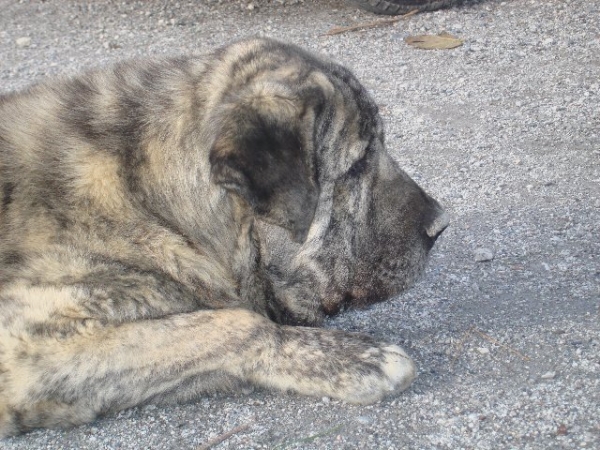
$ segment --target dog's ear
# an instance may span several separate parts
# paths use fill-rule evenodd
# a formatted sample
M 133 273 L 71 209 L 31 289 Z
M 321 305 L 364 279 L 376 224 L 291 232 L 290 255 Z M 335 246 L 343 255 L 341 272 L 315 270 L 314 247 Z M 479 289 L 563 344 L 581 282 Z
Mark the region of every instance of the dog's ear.
M 305 113 L 296 99 L 275 95 L 254 95 L 227 105 L 221 112 L 218 122 L 217 135 L 210 152 L 211 174 L 212 180 L 244 199 L 262 220 L 288 229 L 296 242 L 304 242 L 315 212 L 319 195 L 311 149 L 306 147 L 312 144 L 312 139 L 305 139 L 302 133 L 306 133 Z

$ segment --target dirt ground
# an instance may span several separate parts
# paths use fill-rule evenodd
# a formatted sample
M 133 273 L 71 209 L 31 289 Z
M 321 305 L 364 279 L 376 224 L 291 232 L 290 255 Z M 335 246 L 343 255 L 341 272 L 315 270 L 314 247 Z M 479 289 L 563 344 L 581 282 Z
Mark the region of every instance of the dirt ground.
M 258 391 L 248 394 L 207 396 L 192 404 L 167 408 L 152 406 L 136 408 L 69 431 L 42 430 L 0 442 L 0 450 L 78 449 L 551 449 L 600 448 L 600 4 L 594 0 L 468 1 L 461 7 L 415 16 L 382 27 L 327 36 L 330 28 L 367 23 L 379 19 L 344 0 L 160 1 L 0 1 L 0 92 L 8 92 L 49 76 L 63 75 L 124 58 L 189 52 L 202 53 L 242 36 L 267 35 L 328 54 L 353 69 L 379 102 L 385 120 L 389 150 L 406 171 L 452 212 L 452 224 L 435 247 L 427 272 L 417 285 L 400 297 L 363 311 L 351 311 L 329 321 L 327 326 L 365 332 L 407 348 L 419 366 L 420 376 L 406 393 L 371 406 L 352 406 L 337 401 Z M 404 43 L 407 36 L 449 32 L 465 42 L 454 50 L 418 50 Z

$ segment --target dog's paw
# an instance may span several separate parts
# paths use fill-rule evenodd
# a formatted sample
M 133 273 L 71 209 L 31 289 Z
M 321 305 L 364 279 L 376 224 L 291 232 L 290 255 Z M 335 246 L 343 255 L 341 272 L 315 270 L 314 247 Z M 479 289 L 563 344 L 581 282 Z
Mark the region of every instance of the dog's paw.
M 342 374 L 342 379 L 348 377 L 349 384 L 333 395 L 349 403 L 367 404 L 376 402 L 389 395 L 401 392 L 408 388 L 416 377 L 416 368 L 413 361 L 401 347 L 394 345 L 388 345 L 381 347 L 373 347 L 359 356 L 364 362 L 349 368 L 348 373 Z
M 290 390 L 312 396 L 326 396 L 357 404 L 367 404 L 376 402 L 389 395 L 401 392 L 410 386 L 416 375 L 415 365 L 411 358 L 398 346 L 379 342 L 366 335 L 336 331 L 296 327 L 286 327 L 266 364 L 254 365 L 254 376 L 261 376 L 263 367 L 268 369 L 263 379 L 255 378 L 256 382 L 283 390 Z

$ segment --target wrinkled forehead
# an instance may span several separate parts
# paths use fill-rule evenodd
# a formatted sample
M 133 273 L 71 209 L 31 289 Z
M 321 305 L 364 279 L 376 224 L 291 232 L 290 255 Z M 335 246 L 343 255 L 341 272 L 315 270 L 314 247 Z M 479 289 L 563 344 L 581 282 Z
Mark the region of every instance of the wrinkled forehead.
M 373 133 L 371 124 L 381 125 L 377 106 L 365 88 L 348 68 L 335 62 L 327 56 L 313 54 L 300 47 L 267 39 L 260 41 L 259 50 L 255 47 L 239 59 L 236 67 L 238 71 L 241 65 L 249 66 L 255 70 L 257 66 L 262 66 L 268 72 L 278 72 L 278 75 L 284 75 L 290 82 L 302 85 L 308 81 L 315 79 L 315 72 L 319 72 L 325 76 L 334 87 L 335 91 L 344 99 L 344 109 L 346 113 L 355 112 L 357 121 L 364 125 L 362 129 L 360 139 L 364 134 Z M 262 59 L 262 63 L 258 62 Z
M 322 116 L 318 121 L 317 140 L 325 146 L 325 151 L 330 150 L 335 156 L 328 161 L 336 161 L 336 167 L 330 168 L 334 172 L 345 171 L 356 161 L 362 158 L 367 152 L 378 151 L 384 151 L 383 123 L 378 111 L 378 107 L 368 92 L 349 69 L 332 62 L 328 62 L 323 66 L 319 68 L 333 87 L 333 93 L 324 109 Z
M 241 41 L 216 54 L 216 58 L 219 62 L 217 70 L 223 75 L 218 87 L 225 97 L 232 95 L 236 96 L 253 86 L 271 86 L 273 92 L 285 96 L 298 97 L 301 111 L 313 110 L 315 117 L 315 143 L 322 146 L 323 151 L 331 150 L 340 167 L 344 168 L 363 155 L 373 141 L 383 143 L 383 124 L 378 112 L 377 106 L 369 93 L 349 69 L 325 56 L 314 54 L 294 45 L 261 38 Z
M 331 63 L 328 75 L 333 84 L 337 87 L 343 99 L 343 108 L 347 116 L 347 120 L 356 122 L 358 126 L 358 138 L 361 140 L 367 140 L 371 139 L 373 134 L 380 134 L 382 131 L 382 125 L 377 106 L 373 99 L 364 86 L 358 80 L 354 74 L 348 69 L 335 63 Z
M 243 84 L 247 84 L 267 75 L 280 80 L 284 79 L 299 86 L 303 85 L 310 79 L 314 79 L 315 72 L 320 72 L 333 84 L 337 92 L 342 95 L 346 102 L 346 111 L 355 111 L 368 123 L 378 120 L 378 109 L 375 103 L 367 91 L 350 70 L 325 56 L 313 54 L 300 47 L 268 39 L 257 38 L 240 41 L 216 52 L 215 56 L 227 73 L 224 78 Z

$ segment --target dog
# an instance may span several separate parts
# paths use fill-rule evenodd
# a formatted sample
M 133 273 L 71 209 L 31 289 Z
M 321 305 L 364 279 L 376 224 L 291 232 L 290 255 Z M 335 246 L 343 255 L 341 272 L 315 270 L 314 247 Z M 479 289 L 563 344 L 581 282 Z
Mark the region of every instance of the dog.
M 207 392 L 255 386 L 367 405 L 408 387 L 416 375 L 414 363 L 400 347 L 360 334 L 317 328 L 324 318 L 349 307 L 362 307 L 398 294 L 421 274 L 429 251 L 449 221 L 444 209 L 401 170 L 385 150 L 383 124 L 374 101 L 349 70 L 325 58 L 279 41 L 255 38 L 236 42 L 205 56 L 128 61 L 68 79 L 46 82 L 0 97 L 0 436 L 10 436 L 40 427 L 66 427 L 93 421 L 98 416 L 142 404 L 190 401 Z

